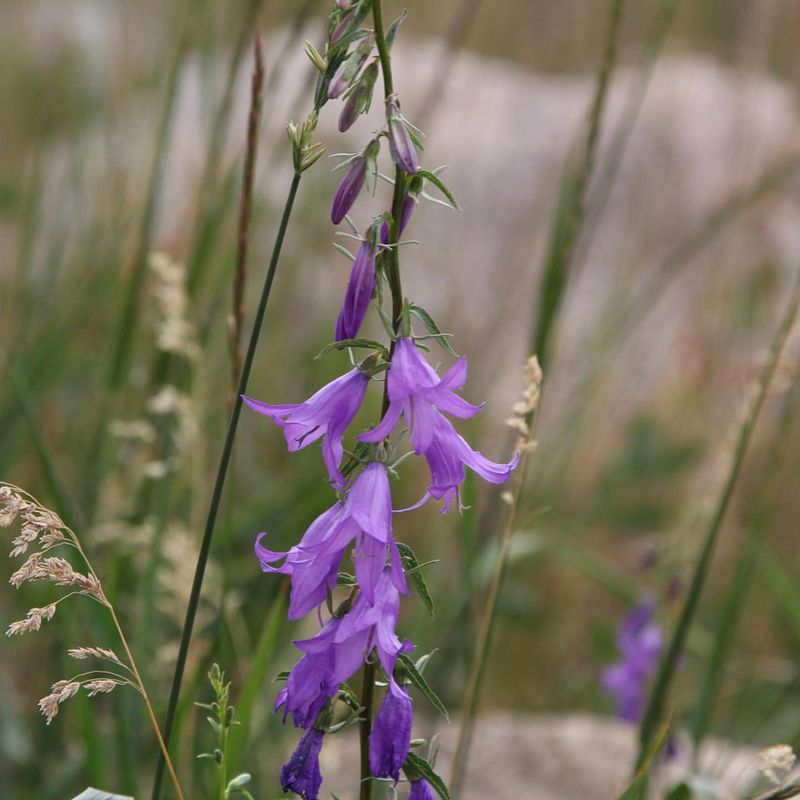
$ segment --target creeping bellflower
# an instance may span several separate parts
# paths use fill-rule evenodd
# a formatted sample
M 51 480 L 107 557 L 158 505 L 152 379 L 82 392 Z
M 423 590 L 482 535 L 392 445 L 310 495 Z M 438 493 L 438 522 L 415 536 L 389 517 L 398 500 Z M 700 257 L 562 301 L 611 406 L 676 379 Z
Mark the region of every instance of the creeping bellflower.
M 282 768 L 280 774 L 281 785 L 284 792 L 292 791 L 299 795 L 305 800 L 318 800 L 318 795 L 322 782 L 322 777 L 319 766 L 319 758 L 324 732 L 312 727 L 303 735 L 289 761 Z
M 365 154 L 360 154 L 355 158 L 336 191 L 332 205 L 331 216 L 332 223 L 337 225 L 341 222 L 352 207 L 366 180 L 367 166 L 367 160 Z
M 356 368 L 328 384 L 302 404 L 269 405 L 245 396 L 241 399 L 256 412 L 272 418 L 278 426 L 283 428 L 289 451 L 293 452 L 303 448 L 324 436 L 325 440 L 322 447 L 324 460 L 330 477 L 336 486 L 343 487 L 345 482 L 339 468 L 343 453 L 343 436 L 345 430 L 357 413 L 363 400 L 370 379 Z
M 280 692 L 276 701 L 275 710 L 283 708 L 284 720 L 290 713 L 298 727 L 309 728 L 329 698 L 334 697 L 342 683 L 350 678 L 361 666 L 370 649 L 375 646 L 384 671 L 391 677 L 398 654 L 414 649 L 410 642 L 401 642 L 395 632 L 399 610 L 399 595 L 390 568 L 385 568 L 375 591 L 374 604 L 369 603 L 363 591 L 356 599 L 351 609 L 344 616 L 331 618 L 313 638 L 294 642 L 304 655 L 291 671 L 285 688 Z
M 408 796 L 408 800 L 435 800 L 433 792 L 428 782 L 424 779 L 411 781 L 410 786 L 410 790 Z
M 402 235 L 409 222 L 418 202 L 417 198 L 408 192 L 405 192 L 402 201 L 398 231 L 398 235 Z M 381 243 L 385 245 L 389 243 L 389 236 L 390 230 L 388 221 L 384 220 L 381 226 Z
M 399 772 L 410 750 L 411 731 L 413 718 L 411 697 L 390 677 L 389 689 L 376 716 L 370 736 L 370 767 L 372 775 L 379 778 L 393 778 L 396 783 L 399 779 Z
M 647 683 L 657 667 L 662 647 L 662 630 L 652 619 L 656 605 L 650 600 L 636 606 L 626 617 L 617 634 L 616 644 L 622 658 L 602 672 L 601 681 L 606 692 L 614 698 L 617 704 L 619 716 L 626 721 L 634 723 L 640 720 L 645 708 Z
M 483 406 L 470 404 L 454 392 L 465 383 L 467 372 L 466 357 L 460 358 L 443 378 L 439 377 L 410 338 L 399 338 L 396 343 L 387 378 L 387 387 L 390 404 L 380 424 L 372 430 L 356 437 L 363 442 L 378 442 L 389 436 L 403 412 L 410 429 L 412 445 L 417 454 L 424 454 L 430 447 L 433 439 L 436 408 L 460 418 L 469 418 L 478 413 Z
M 375 269 L 376 247 L 372 237 L 368 235 L 367 239 L 362 243 L 355 258 L 346 291 L 344 303 L 336 322 L 335 331 L 336 342 L 356 338 L 367 313 L 376 283 Z
M 455 430 L 450 422 L 439 411 L 434 411 L 433 434 L 430 447 L 424 452 L 431 474 L 431 481 L 426 496 L 444 500 L 443 514 L 448 511 L 454 496 L 459 496 L 460 486 L 465 478 L 465 466 L 470 468 L 486 481 L 496 484 L 504 483 L 519 463 L 519 452 L 509 463 L 500 463 L 489 460 L 480 453 L 472 449 L 463 438 Z
M 386 466 L 372 461 L 356 479 L 344 502 L 340 502 L 317 518 L 306 531 L 299 544 L 286 553 L 272 552 L 261 544 L 263 532 L 256 541 L 256 554 L 264 571 L 291 575 L 292 585 L 288 615 L 290 619 L 298 619 L 323 602 L 336 583 L 339 563 L 347 547 L 355 540 L 356 544 L 354 554 L 356 577 L 361 591 L 371 605 L 373 601 L 389 554 L 391 558 L 390 577 L 397 591 L 406 594 L 408 590 L 399 553 L 391 533 L 391 499 Z M 276 568 L 273 564 L 285 558 L 284 563 Z

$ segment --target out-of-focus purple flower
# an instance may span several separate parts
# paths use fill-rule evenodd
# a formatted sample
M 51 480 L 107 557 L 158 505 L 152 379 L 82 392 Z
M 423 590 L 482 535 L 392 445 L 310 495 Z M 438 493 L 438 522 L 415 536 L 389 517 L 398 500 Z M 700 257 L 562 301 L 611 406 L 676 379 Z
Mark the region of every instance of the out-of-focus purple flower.
M 322 448 L 324 460 L 330 477 L 336 486 L 343 487 L 345 482 L 339 468 L 343 453 L 342 441 L 345 430 L 357 413 L 362 403 L 369 381 L 369 377 L 356 368 L 328 384 L 302 404 L 269 405 L 242 395 L 243 401 L 256 412 L 269 417 L 283 430 L 289 451 L 296 451 L 309 445 L 320 438 L 325 437 Z
M 322 777 L 319 766 L 319 758 L 324 732 L 312 727 L 303 735 L 289 761 L 282 768 L 280 772 L 280 780 L 284 792 L 292 791 L 299 795 L 305 800 L 318 800 L 318 795 L 322 782 Z
M 619 716 L 626 721 L 634 723 L 640 720 L 645 708 L 647 683 L 657 667 L 662 647 L 662 631 L 659 625 L 651 620 L 655 611 L 655 603 L 648 601 L 639 604 L 627 615 L 617 634 L 616 644 L 622 658 L 601 673 L 601 683 L 606 692 L 616 701 Z
M 410 791 L 408 796 L 408 800 L 435 800 L 433 792 L 428 782 L 424 779 L 411 781 L 410 786 Z
M 399 779 L 399 771 L 409 753 L 413 715 L 411 698 L 391 677 L 388 691 L 376 716 L 370 736 L 370 748 L 369 753 L 371 774 L 375 777 L 382 778 L 392 777 L 396 783 Z
M 418 164 L 416 150 L 400 111 L 399 101 L 396 95 L 392 95 L 386 99 L 386 114 L 391 155 L 395 164 L 409 174 L 415 174 L 418 169 Z
M 432 446 L 436 408 L 459 418 L 469 418 L 481 411 L 482 405 L 471 405 L 454 391 L 463 387 L 467 374 L 467 360 L 462 356 L 441 379 L 416 347 L 412 339 L 403 337 L 397 340 L 388 373 L 387 388 L 390 403 L 382 420 L 376 428 L 357 437 L 362 442 L 378 442 L 390 435 L 402 413 L 410 429 L 412 445 L 417 454 L 423 454 Z
M 343 306 L 338 316 L 335 328 L 335 338 L 337 342 L 357 337 L 362 324 L 366 316 L 376 283 L 375 269 L 376 249 L 374 244 L 369 236 L 361 245 L 354 261 L 347 287 Z
M 355 481 L 345 501 L 338 503 L 318 517 L 309 527 L 299 543 L 287 553 L 269 551 L 260 543 L 265 534 L 260 534 L 255 545 L 256 554 L 264 571 L 277 572 L 291 576 L 292 583 L 288 619 L 299 619 L 324 601 L 336 583 L 339 563 L 347 547 L 355 540 L 354 560 L 358 585 L 370 604 L 375 602 L 375 595 L 389 555 L 390 576 L 397 591 L 406 594 L 408 590 L 399 553 L 391 533 L 391 498 L 385 464 L 371 462 Z M 284 563 L 278 567 L 273 564 L 283 559 Z
M 416 207 L 417 203 L 417 199 L 409 193 L 405 192 L 403 198 L 401 208 L 398 232 L 398 236 L 402 234 L 407 226 Z M 381 226 L 380 238 L 383 245 L 388 244 L 390 230 L 388 221 L 384 220 Z
M 304 655 L 291 671 L 285 688 L 279 693 L 274 710 L 283 708 L 284 720 L 290 713 L 298 727 L 309 728 L 329 698 L 334 697 L 341 684 L 349 679 L 361 666 L 370 649 L 375 645 L 382 666 L 388 676 L 392 676 L 397 656 L 402 652 L 409 652 L 414 648 L 409 641 L 401 642 L 395 632 L 399 610 L 399 594 L 390 568 L 385 568 L 375 590 L 373 605 L 362 591 L 350 610 L 344 616 L 331 618 L 315 637 L 294 642 Z

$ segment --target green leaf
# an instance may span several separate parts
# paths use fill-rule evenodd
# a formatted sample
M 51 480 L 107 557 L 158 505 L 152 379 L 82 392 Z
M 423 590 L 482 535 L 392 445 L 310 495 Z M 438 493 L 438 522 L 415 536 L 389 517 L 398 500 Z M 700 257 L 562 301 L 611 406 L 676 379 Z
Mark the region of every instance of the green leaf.
M 454 357 L 458 357 L 458 353 L 454 350 L 436 322 L 424 308 L 416 304 L 412 303 L 409 307 L 410 313 L 414 314 L 425 326 L 441 346 L 445 350 Z
M 403 769 L 410 780 L 415 780 L 421 778 L 425 779 L 443 800 L 450 800 L 450 795 L 446 785 L 441 778 L 426 761 L 413 753 L 409 753 L 403 766 Z
M 387 359 L 389 355 L 386 347 L 379 342 L 364 338 L 354 338 L 330 343 L 323 348 L 314 360 L 320 359 L 324 355 L 334 349 L 340 350 L 345 347 L 362 348 L 367 348 L 376 350 Z
M 419 170 L 416 174 L 434 184 L 441 192 L 445 197 L 453 209 L 458 210 L 460 209 L 454 197 L 450 191 L 440 178 L 435 173 L 425 170 Z
M 129 796 L 125 796 L 113 793 L 103 791 L 90 787 L 73 798 L 73 800 L 134 800 Z
M 430 594 L 420 568 L 420 565 L 413 551 L 409 546 L 402 543 L 397 543 L 398 550 L 400 554 L 406 574 L 410 577 L 420 598 L 430 614 L 431 618 L 435 619 L 435 611 L 434 602 Z
M 692 792 L 690 788 L 687 784 L 682 782 L 671 789 L 666 796 L 664 800 L 692 800 Z
M 391 47 L 395 38 L 397 32 L 400 26 L 405 20 L 407 16 L 407 10 L 404 10 L 399 17 L 398 17 L 392 22 L 385 35 L 385 40 L 388 46 Z
M 337 697 L 345 703 L 352 709 L 359 712 L 362 708 L 358 697 L 351 687 L 347 683 L 341 684 L 338 692 Z
M 446 708 L 441 700 L 432 689 L 422 674 L 410 658 L 405 654 L 401 653 L 398 658 L 401 665 L 406 672 L 411 682 L 428 700 L 435 709 L 441 713 L 444 718 L 449 721 L 449 715 Z

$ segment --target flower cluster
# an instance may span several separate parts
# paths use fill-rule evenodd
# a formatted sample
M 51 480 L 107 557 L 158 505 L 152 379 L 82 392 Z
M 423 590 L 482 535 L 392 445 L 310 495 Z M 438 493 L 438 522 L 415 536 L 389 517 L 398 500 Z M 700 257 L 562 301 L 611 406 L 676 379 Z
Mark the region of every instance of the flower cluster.
M 414 646 L 396 635 L 401 595 L 409 594 L 404 547 L 394 539 L 390 476 L 396 475 L 392 458 L 407 427 L 413 452 L 425 458 L 431 475 L 426 493 L 414 509 L 431 499 L 443 501 L 443 514 L 459 496 L 467 467 L 491 483 L 503 483 L 518 463 L 518 454 L 508 463 L 495 463 L 470 447 L 450 420 L 470 418 L 482 410 L 457 394 L 467 379 L 467 360 L 461 356 L 442 378 L 426 360 L 410 319 L 415 315 L 447 350 L 446 340 L 426 311 L 405 301 L 398 316 L 397 282 L 392 286 L 389 272 L 397 258 L 397 240 L 423 194 L 425 179 L 449 194 L 435 175 L 418 167 L 416 137 L 401 112 L 398 97 L 391 93 L 385 100 L 385 127 L 374 135 L 364 149 L 348 160 L 349 168 L 335 194 L 330 218 L 337 225 L 348 216 L 365 184 L 374 185 L 381 143 L 385 140 L 404 192 L 395 191 L 394 208 L 371 221 L 355 256 L 331 349 L 371 350 L 359 364 L 299 404 L 271 405 L 244 396 L 244 403 L 282 428 L 290 452 L 320 441 L 328 477 L 338 496 L 334 504 L 312 522 L 298 543 L 285 553 L 267 549 L 264 532 L 256 540 L 255 551 L 263 571 L 287 575 L 291 582 L 288 616 L 294 621 L 316 612 L 321 626 L 315 636 L 294 642 L 303 655 L 288 675 L 274 708 L 305 732 L 281 774 L 282 787 L 310 800 L 317 799 L 322 781 L 318 760 L 325 735 L 343 724 L 333 725 L 337 702 L 350 707 L 350 721 L 371 723 L 369 762 L 371 777 L 399 781 L 401 768 L 411 783 L 411 798 L 431 798 L 430 784 L 407 761 L 411 744 L 412 701 L 407 688 L 408 670 L 416 669 L 406 656 Z M 322 75 L 317 90 L 328 98 L 344 98 L 339 127 L 344 131 L 369 107 L 379 65 L 376 38 L 384 34 L 361 29 L 373 4 L 367 0 L 337 0 L 330 17 L 329 36 L 324 57 L 310 47 L 309 54 Z M 356 436 L 356 452 L 345 461 L 344 436 L 360 409 L 371 381 L 385 372 L 384 416 L 376 426 Z M 395 315 L 387 326 L 393 328 L 391 346 L 357 338 L 374 297 L 381 315 L 382 286 L 390 284 Z M 365 665 L 365 678 L 387 688 L 373 722 L 370 708 L 363 709 L 346 683 Z M 336 609 L 332 603 L 336 586 L 349 586 L 350 592 Z M 353 562 L 354 578 L 340 569 L 348 553 Z M 398 25 L 394 23 L 382 43 L 390 45 Z M 327 605 L 331 616 L 325 621 L 322 608 Z

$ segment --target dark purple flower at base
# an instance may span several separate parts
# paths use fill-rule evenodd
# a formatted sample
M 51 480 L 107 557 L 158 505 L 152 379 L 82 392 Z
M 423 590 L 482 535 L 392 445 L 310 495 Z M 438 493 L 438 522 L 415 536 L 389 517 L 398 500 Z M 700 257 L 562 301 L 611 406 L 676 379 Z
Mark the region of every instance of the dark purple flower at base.
M 322 777 L 319 766 L 319 758 L 324 732 L 315 728 L 311 728 L 304 734 L 287 764 L 282 767 L 280 774 L 281 785 L 284 792 L 292 791 L 299 795 L 305 800 L 318 800 L 318 795 L 322 782 Z
M 356 368 L 328 384 L 302 404 L 269 405 L 242 395 L 243 401 L 255 411 L 271 418 L 284 432 L 289 451 L 294 452 L 307 446 L 324 436 L 323 457 L 331 480 L 338 486 L 343 487 L 345 482 L 339 468 L 343 453 L 342 441 L 345 430 L 359 410 L 365 394 L 369 378 Z
M 408 796 L 408 800 L 435 800 L 433 792 L 430 786 L 426 780 L 421 779 L 419 780 L 411 781 L 411 788 Z
M 601 683 L 606 692 L 613 697 L 617 704 L 619 717 L 634 724 L 640 720 L 644 711 L 646 701 L 647 683 L 657 667 L 662 647 L 662 632 L 659 626 L 651 621 L 655 610 L 655 605 L 651 600 L 639 604 L 628 614 L 617 635 L 617 647 L 622 657 L 620 661 L 603 670 L 601 677 Z
M 406 694 L 391 677 L 389 689 L 376 716 L 370 736 L 370 749 L 369 753 L 371 774 L 375 777 L 382 778 L 391 777 L 396 783 L 399 779 L 399 772 L 409 752 L 413 714 L 411 698 Z
M 336 322 L 335 331 L 336 342 L 357 337 L 362 324 L 366 316 L 375 287 L 376 280 L 375 273 L 375 247 L 368 239 L 362 243 L 356 256 L 346 290 L 344 303 Z

